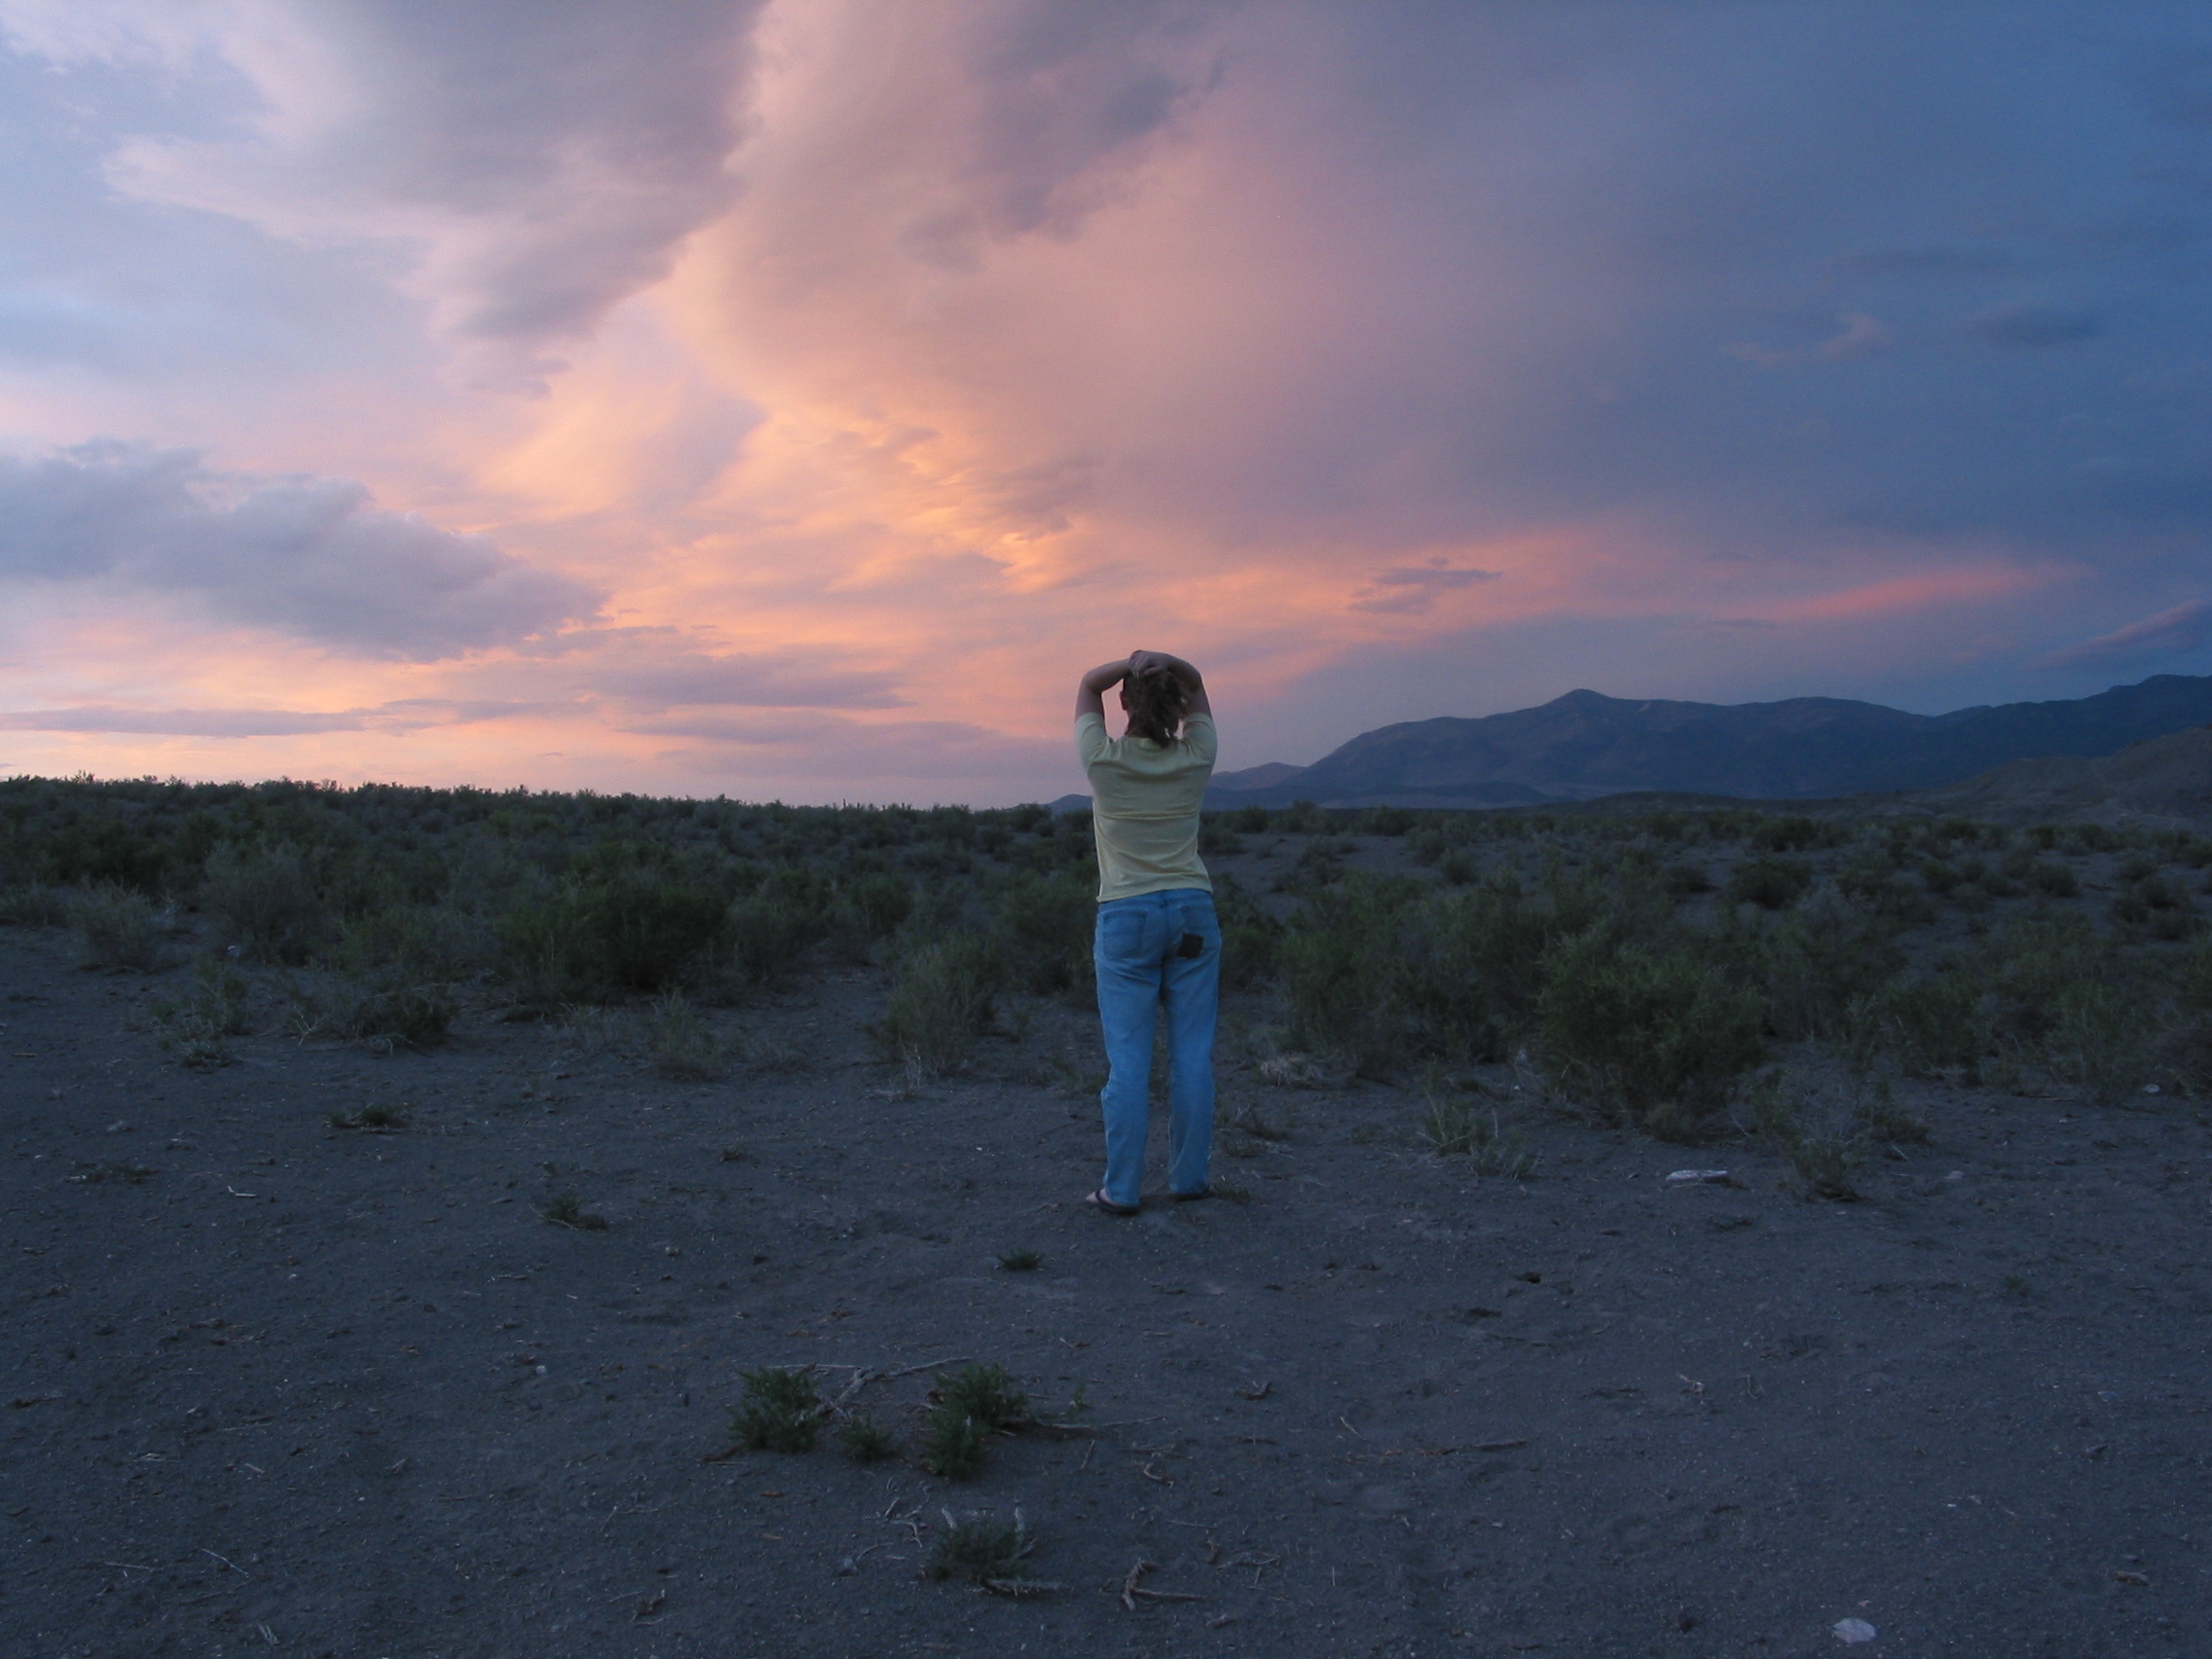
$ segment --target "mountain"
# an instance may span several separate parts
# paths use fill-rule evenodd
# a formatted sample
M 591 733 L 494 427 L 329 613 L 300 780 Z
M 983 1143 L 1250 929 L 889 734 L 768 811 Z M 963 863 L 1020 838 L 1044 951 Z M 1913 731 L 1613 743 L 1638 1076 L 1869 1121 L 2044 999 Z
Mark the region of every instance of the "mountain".
M 2194 820 L 2212 819 L 2212 727 L 2196 726 L 2148 741 L 2104 757 L 2064 756 L 2016 760 L 1954 785 L 1917 793 L 1914 803 L 1933 811 L 1993 820 L 2127 816 L 2137 814 Z
M 1486 806 L 1579 799 L 1629 792 L 1673 792 L 1756 798 L 1809 798 L 1939 788 L 2019 759 L 2099 756 L 2188 727 L 2212 723 L 2212 677 L 2163 675 L 2082 699 L 1982 706 L 1928 717 L 1846 699 L 1809 698 L 1743 705 L 1618 699 L 1580 689 L 1536 708 L 1475 719 L 1443 718 L 1383 727 L 1354 738 L 1312 765 L 1293 771 L 1278 764 L 1215 777 L 1208 805 L 1271 804 Z

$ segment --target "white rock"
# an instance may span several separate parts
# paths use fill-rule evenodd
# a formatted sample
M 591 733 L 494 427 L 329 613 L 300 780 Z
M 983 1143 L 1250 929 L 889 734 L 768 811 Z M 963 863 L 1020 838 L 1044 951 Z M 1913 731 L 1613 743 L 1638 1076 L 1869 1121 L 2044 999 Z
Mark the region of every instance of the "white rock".
M 1841 1620 L 1831 1627 L 1834 1634 L 1846 1644 L 1856 1644 L 1875 1641 L 1878 1634 L 1875 1627 L 1866 1621 L 1854 1617 Z

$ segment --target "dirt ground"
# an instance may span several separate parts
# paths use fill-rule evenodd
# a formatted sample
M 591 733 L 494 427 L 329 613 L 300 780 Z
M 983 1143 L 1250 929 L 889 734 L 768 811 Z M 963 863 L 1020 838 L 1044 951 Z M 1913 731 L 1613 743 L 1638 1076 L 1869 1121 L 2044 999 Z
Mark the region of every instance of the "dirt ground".
M 1419 1143 L 1414 1099 L 1384 1088 L 1272 1088 L 1229 1046 L 1224 1116 L 1254 1106 L 1281 1139 L 1230 1135 L 1219 1198 L 1115 1221 L 1085 1210 L 1100 1151 L 1080 1011 L 1044 1004 L 967 1079 L 908 1088 L 864 1044 L 882 976 L 829 968 L 767 1003 L 716 1015 L 776 1060 L 709 1084 L 663 1081 L 618 1046 L 476 1010 L 429 1055 L 245 1038 L 235 1067 L 192 1074 L 163 1056 L 142 1011 L 181 977 L 81 971 L 58 931 L 0 933 L 7 1280 L 0 1405 L 0 1651 L 28 1659 L 288 1652 L 338 1657 L 1199 1654 L 1807 1655 L 1839 1647 L 1838 1620 L 1865 1620 L 1881 1652 L 2117 1659 L 2202 1652 L 2212 1602 L 2211 1156 L 2203 1108 L 2166 1093 L 2120 1110 L 1930 1086 L 1908 1094 L 1935 1135 L 1864 1173 L 1861 1203 L 1813 1202 L 1777 1158 L 1738 1146 L 1685 1150 L 1530 1112 L 1540 1163 L 1526 1181 L 1484 1180 Z M 911 1442 L 937 1366 L 994 1360 L 1074 1432 L 1003 1437 L 973 1483 L 840 1455 L 721 1454 L 743 1368 L 816 1364 L 830 1392 L 871 1370 L 857 1399 Z M 1022 1517 L 1048 1593 L 1014 1601 L 918 1571 L 946 1516 Z M 540 1210 L 564 1191 L 609 1223 L 603 1232 L 549 1225 Z M 405 1119 L 388 1133 L 332 1124 L 378 1104 Z M 1727 1166 L 1729 1184 L 1669 1185 L 1684 1164 Z

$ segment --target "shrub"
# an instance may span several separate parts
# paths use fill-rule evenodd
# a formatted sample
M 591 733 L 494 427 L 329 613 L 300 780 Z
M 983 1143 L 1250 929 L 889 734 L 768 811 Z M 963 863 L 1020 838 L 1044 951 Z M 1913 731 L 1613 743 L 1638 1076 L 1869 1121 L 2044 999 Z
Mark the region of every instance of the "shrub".
M 765 1367 L 740 1373 L 746 1388 L 744 1403 L 732 1411 L 732 1432 L 737 1441 L 748 1450 L 769 1450 L 795 1455 L 812 1450 L 820 1427 L 818 1412 L 819 1395 L 809 1373 L 802 1369 Z
M 1403 938 L 1420 889 L 1411 880 L 1359 875 L 1348 879 L 1339 890 L 1317 892 L 1285 936 L 1281 949 L 1282 976 L 1290 1003 L 1292 1039 L 1297 1045 L 1339 1051 L 1362 1072 L 1383 1070 L 1407 1056 L 1413 1030 L 1403 997 Z
M 939 1403 L 981 1423 L 986 1429 L 1006 1428 L 1029 1421 L 1032 1416 L 1027 1395 L 1014 1387 L 1011 1377 L 1003 1365 L 995 1363 L 971 1363 L 948 1377 L 939 1377 Z
M 721 931 L 731 965 L 742 982 L 756 985 L 777 981 L 810 948 L 830 934 L 834 910 L 828 883 L 815 872 L 797 867 L 774 870 L 755 891 L 729 904 Z M 713 940 L 711 934 L 699 941 L 702 947 Z
M 1733 903 L 1751 903 L 1768 910 L 1788 908 L 1810 887 L 1813 877 L 1812 867 L 1800 861 L 1763 856 L 1743 860 L 1730 874 L 1725 895 Z
M 681 993 L 673 992 L 653 1002 L 647 1023 L 649 1065 L 657 1075 L 680 1081 L 712 1081 L 727 1074 L 729 1054 L 725 1045 Z
M 1013 871 L 1000 884 L 994 903 L 994 932 L 1008 977 L 1017 987 L 1035 994 L 1087 993 L 1094 983 L 1091 952 L 1096 914 L 1096 877 L 1086 869 L 1065 867 L 1047 876 L 1028 871 Z
M 868 872 L 853 877 L 843 885 L 842 894 L 846 907 L 859 931 L 867 939 L 878 940 L 893 936 L 905 922 L 913 909 L 913 894 L 910 882 L 887 872 Z
M 246 1032 L 245 1004 L 251 987 L 242 973 L 217 958 L 195 962 L 191 988 L 178 1002 L 157 1002 L 151 1011 L 164 1047 L 188 1069 L 211 1070 L 234 1062 L 235 1056 L 224 1039 Z
M 2058 998 L 2046 1048 L 2053 1069 L 2094 1100 L 2108 1104 L 2131 1094 L 2141 1080 L 2147 1022 L 2138 1002 L 2111 985 L 2086 978 L 2068 985 Z
M 1978 976 L 1954 967 L 1907 980 L 1892 982 L 1855 1000 L 1847 1015 L 1855 1065 L 1862 1071 L 1871 1069 L 1876 1055 L 1887 1053 L 1910 1076 L 1931 1076 L 1949 1070 L 1963 1071 L 1969 1081 L 1978 1080 L 1981 1063 L 1993 1044 L 1984 984 Z
M 1018 1522 L 1009 1523 L 981 1517 L 951 1523 L 937 1537 L 923 1571 L 933 1582 L 961 1577 L 979 1583 L 989 1580 L 1010 1580 L 1017 1587 L 1021 1581 L 1014 1576 L 1021 1561 L 1035 1547 Z
M 1758 1001 L 1752 990 L 1728 982 L 1696 940 L 1680 940 L 1662 948 L 1617 943 L 1605 930 L 1596 928 L 1561 942 L 1553 954 L 1537 1012 L 1537 1035 L 1546 1070 L 1567 1091 L 1613 1108 L 1667 1139 L 1693 1135 L 1701 1119 L 1724 1100 L 1738 1077 L 1764 1056 Z
M 941 1405 L 933 1409 L 925 1420 L 922 1459 L 925 1468 L 942 1478 L 958 1480 L 972 1479 L 981 1471 L 987 1430 L 974 1419 L 948 1411 Z
M 884 1460 L 897 1456 L 898 1444 L 896 1437 L 866 1414 L 855 1412 L 838 1430 L 838 1441 L 842 1450 L 857 1462 L 868 1463 Z
M 2049 898 L 2066 899 L 2077 897 L 2080 892 L 2080 882 L 2074 870 L 2066 865 L 2048 859 L 2032 862 L 2026 868 L 2024 880 L 2032 891 Z
M 504 970 L 532 1001 L 589 1002 L 608 990 L 655 991 L 671 987 L 723 933 L 728 908 L 716 891 L 654 872 L 630 871 L 575 884 L 556 894 L 518 904 L 502 919 L 498 930 Z
M 962 1068 L 972 1056 L 977 1036 L 990 1025 L 1004 972 L 990 941 L 973 934 L 957 933 L 940 942 L 917 946 L 903 958 L 882 1018 L 867 1029 L 870 1036 L 887 1057 L 904 1061 L 932 1074 L 944 1075 Z
M 149 970 L 159 963 L 166 927 L 162 916 L 147 896 L 111 882 L 77 889 L 68 895 L 65 913 L 77 943 L 80 959 L 88 968 Z
M 610 1226 L 604 1216 L 583 1210 L 579 1197 L 574 1191 L 565 1191 L 550 1198 L 540 1214 L 547 1223 L 578 1231 L 607 1231 Z
M 1420 1126 L 1423 1137 L 1439 1156 L 1465 1156 L 1478 1175 L 1519 1180 L 1532 1172 L 1537 1159 L 1520 1132 L 1504 1129 L 1494 1109 L 1486 1116 L 1478 1110 L 1472 1098 L 1431 1084 L 1424 1088 L 1424 1109 Z
M 1242 990 L 1273 977 L 1278 969 L 1284 925 L 1260 907 L 1258 902 L 1229 875 L 1214 877 L 1214 901 L 1222 940 L 1219 979 L 1225 988 Z
M 415 1049 L 426 1049 L 444 1040 L 460 1008 L 451 986 L 441 984 L 411 984 L 394 980 L 365 984 L 339 977 L 292 984 L 290 1024 L 296 1036 L 366 1041 Z
M 282 843 L 243 848 L 234 844 L 222 846 L 207 858 L 199 897 L 203 908 L 220 920 L 226 938 L 264 960 L 288 964 L 303 964 L 330 933 L 330 919 L 309 856 L 295 845 Z

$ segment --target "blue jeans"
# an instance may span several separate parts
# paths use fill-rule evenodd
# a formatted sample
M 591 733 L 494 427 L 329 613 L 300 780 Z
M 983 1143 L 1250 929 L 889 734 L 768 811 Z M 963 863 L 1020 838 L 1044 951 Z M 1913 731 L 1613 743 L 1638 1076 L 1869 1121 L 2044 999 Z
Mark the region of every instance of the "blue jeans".
M 1210 892 L 1193 888 L 1151 893 L 1101 903 L 1097 910 L 1094 952 L 1098 999 L 1110 1070 L 1101 1097 L 1106 1139 L 1105 1196 L 1111 1203 L 1132 1207 L 1139 1203 L 1148 1123 L 1149 1084 L 1157 1012 L 1164 1005 L 1170 1061 L 1169 1186 L 1175 1193 L 1196 1194 L 1207 1187 L 1214 1099 L 1212 1053 L 1216 1023 L 1221 938 Z M 1189 935 L 1202 941 L 1198 955 L 1184 958 L 1176 953 Z

